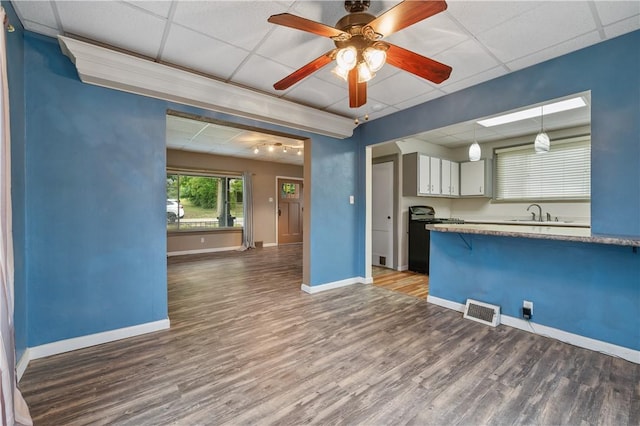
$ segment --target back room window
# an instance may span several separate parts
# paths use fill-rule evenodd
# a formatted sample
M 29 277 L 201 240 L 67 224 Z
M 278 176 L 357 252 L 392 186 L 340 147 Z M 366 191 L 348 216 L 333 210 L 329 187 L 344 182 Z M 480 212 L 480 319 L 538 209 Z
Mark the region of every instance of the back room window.
M 167 231 L 198 231 L 225 228 L 243 228 L 243 180 L 241 176 L 212 175 L 183 172 L 168 172 L 167 177 Z

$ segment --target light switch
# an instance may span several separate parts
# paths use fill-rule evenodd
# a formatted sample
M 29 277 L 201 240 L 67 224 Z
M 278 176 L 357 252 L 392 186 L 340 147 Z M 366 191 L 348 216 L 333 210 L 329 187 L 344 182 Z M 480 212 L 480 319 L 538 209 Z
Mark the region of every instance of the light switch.
M 273 203 L 273 197 L 269 197 L 268 201 L 270 202 L 268 203 Z
M 354 204 L 355 200 L 354 202 L 354 197 L 355 196 L 351 195 L 350 194 L 349 199 L 350 204 Z

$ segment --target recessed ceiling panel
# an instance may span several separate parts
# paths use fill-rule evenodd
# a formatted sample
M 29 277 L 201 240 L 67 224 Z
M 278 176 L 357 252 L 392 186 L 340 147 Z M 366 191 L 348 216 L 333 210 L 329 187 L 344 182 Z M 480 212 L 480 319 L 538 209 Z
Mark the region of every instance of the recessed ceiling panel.
M 221 79 L 228 79 L 249 53 L 242 49 L 174 24 L 170 29 L 163 51 L 161 59 L 168 62 L 181 65 L 186 67 Z
M 125 3 L 99 2 L 78 2 L 56 2 L 62 25 L 65 32 L 75 34 L 124 49 L 136 52 L 149 57 L 156 57 L 160 47 L 166 21 L 156 16 Z
M 527 12 L 477 35 L 478 40 L 486 45 L 497 58 L 505 62 L 514 60 L 592 31 L 596 29 L 596 23 L 587 2 L 548 2 Z

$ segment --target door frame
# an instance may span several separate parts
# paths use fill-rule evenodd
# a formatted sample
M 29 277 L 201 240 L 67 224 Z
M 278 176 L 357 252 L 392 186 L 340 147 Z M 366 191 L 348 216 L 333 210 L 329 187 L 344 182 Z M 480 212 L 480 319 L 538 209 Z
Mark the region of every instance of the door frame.
M 391 192 L 392 205 L 391 208 L 392 219 L 391 230 L 392 237 L 391 244 L 391 253 L 390 265 L 386 266 L 393 270 L 397 270 L 398 263 L 397 248 L 398 235 L 397 234 L 397 207 L 398 203 L 397 196 L 397 188 L 399 184 L 397 177 L 397 155 L 389 155 L 387 156 L 372 158 L 371 165 L 373 172 L 373 165 L 379 164 L 390 163 L 392 164 L 391 175 L 392 173 Z M 373 186 L 372 188 L 372 201 L 373 199 Z M 372 228 L 370 232 L 374 232 Z M 372 219 L 373 217 L 373 210 L 372 212 Z
M 302 182 L 304 192 L 304 178 L 297 177 L 281 176 L 275 176 L 275 195 L 274 199 L 275 201 L 273 214 L 274 212 L 275 230 L 275 243 L 277 247 L 279 244 L 279 236 L 278 221 L 279 195 L 279 189 L 278 180 L 281 179 L 291 180 L 298 181 Z M 306 195 L 303 191 L 303 193 L 303 210 L 303 214 L 302 218 L 303 222 L 303 242 L 305 239 L 305 225 L 304 213 L 307 202 Z

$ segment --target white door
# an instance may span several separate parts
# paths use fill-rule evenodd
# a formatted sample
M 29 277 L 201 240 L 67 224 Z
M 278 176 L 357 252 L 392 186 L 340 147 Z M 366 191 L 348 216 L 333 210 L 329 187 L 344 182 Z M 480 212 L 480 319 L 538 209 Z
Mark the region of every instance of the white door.
M 372 265 L 393 268 L 393 166 L 393 162 L 385 162 L 372 165 Z

